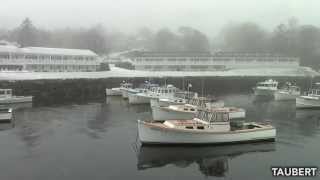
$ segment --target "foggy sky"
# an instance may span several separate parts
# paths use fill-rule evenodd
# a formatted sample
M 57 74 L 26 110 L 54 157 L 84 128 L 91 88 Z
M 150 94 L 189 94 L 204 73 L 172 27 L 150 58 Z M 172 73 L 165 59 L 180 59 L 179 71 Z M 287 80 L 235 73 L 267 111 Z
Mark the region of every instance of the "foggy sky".
M 230 22 L 243 22 L 248 21 L 255 22 L 270 30 L 276 25 L 287 20 L 289 17 L 296 17 L 301 24 L 307 24 L 320 25 L 317 10 L 320 5 L 320 1 L 314 0 L 1 0 L 0 7 L 0 28 L 11 28 L 19 25 L 25 17 L 29 17 L 36 26 L 48 29 L 52 28 L 71 27 L 88 27 L 97 24 L 103 24 L 106 28 L 119 30 L 125 32 L 133 32 L 142 27 L 148 27 L 155 30 L 164 27 L 175 29 L 180 26 L 191 26 L 211 35 L 219 32 L 222 26 Z

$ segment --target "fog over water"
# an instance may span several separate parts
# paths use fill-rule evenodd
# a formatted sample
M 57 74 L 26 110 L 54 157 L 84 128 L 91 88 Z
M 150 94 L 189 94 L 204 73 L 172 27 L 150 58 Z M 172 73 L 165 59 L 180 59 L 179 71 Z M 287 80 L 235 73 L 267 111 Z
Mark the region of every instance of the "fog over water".
M 175 29 L 180 26 L 190 26 L 200 30 L 210 36 L 216 35 L 224 25 L 230 22 L 244 22 L 249 21 L 258 23 L 265 28 L 271 30 L 278 24 L 285 21 L 291 17 L 295 17 L 305 24 L 310 24 L 319 25 L 315 8 L 320 6 L 320 2 L 315 0 L 310 0 L 306 1 L 302 0 L 244 0 L 240 1 L 224 0 L 203 0 L 199 1 L 193 0 L 116 0 L 118 1 L 110 0 L 80 0 L 30 0 L 26 1 L 16 0 L 2 0 L 0 8 L 0 28 L 11 28 L 17 26 L 26 17 L 31 18 L 36 26 L 49 29 L 53 28 L 70 27 L 78 26 L 85 27 L 100 23 L 109 28 L 119 30 L 125 32 L 133 32 L 142 27 L 147 27 L 155 30 L 164 27 Z

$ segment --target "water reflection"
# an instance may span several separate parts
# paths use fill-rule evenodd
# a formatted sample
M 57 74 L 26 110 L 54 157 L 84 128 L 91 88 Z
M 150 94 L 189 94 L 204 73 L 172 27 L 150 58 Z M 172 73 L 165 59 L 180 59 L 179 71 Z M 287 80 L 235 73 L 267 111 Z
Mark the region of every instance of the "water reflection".
M 275 143 L 271 142 L 266 143 L 242 144 L 238 145 L 218 146 L 150 146 L 141 146 L 138 150 L 138 161 L 137 166 L 138 170 L 145 170 L 151 168 L 159 168 L 168 165 L 173 165 L 177 167 L 184 168 L 194 163 L 198 164 L 199 171 L 206 176 L 225 177 L 229 169 L 229 159 L 239 156 L 243 154 L 252 153 L 259 153 L 266 152 L 275 151 Z
M 11 122 L 1 122 L 0 125 L 0 131 L 8 130 L 14 128 L 15 127 L 15 123 L 13 119 Z

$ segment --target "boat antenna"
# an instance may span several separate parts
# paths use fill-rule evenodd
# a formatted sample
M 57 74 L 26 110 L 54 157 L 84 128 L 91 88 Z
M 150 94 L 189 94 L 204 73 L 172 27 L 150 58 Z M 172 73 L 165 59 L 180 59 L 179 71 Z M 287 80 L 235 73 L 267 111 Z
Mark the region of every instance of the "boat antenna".
M 185 88 L 185 80 L 183 75 L 182 77 L 182 89 L 184 92 Z

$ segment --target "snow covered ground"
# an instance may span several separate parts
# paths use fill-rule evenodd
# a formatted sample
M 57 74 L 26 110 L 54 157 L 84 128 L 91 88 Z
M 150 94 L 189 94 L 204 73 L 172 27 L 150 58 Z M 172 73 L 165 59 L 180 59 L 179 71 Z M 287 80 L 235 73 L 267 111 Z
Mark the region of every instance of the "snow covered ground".
M 267 68 L 245 69 L 236 69 L 225 71 L 210 71 L 190 72 L 176 71 L 178 72 L 170 71 L 161 71 L 157 72 L 151 71 L 145 71 L 129 70 L 111 66 L 111 71 L 93 72 L 0 72 L 0 80 L 24 80 L 47 79 L 72 79 L 87 78 L 92 79 L 101 78 L 124 77 L 182 77 L 187 76 L 200 77 L 219 77 L 224 76 L 229 77 L 236 76 L 240 76 L 244 77 L 249 76 L 266 76 L 270 77 L 283 76 L 293 77 L 298 76 L 316 76 L 320 75 L 319 73 L 312 70 L 311 68 L 303 67 L 297 69 L 281 68 Z

